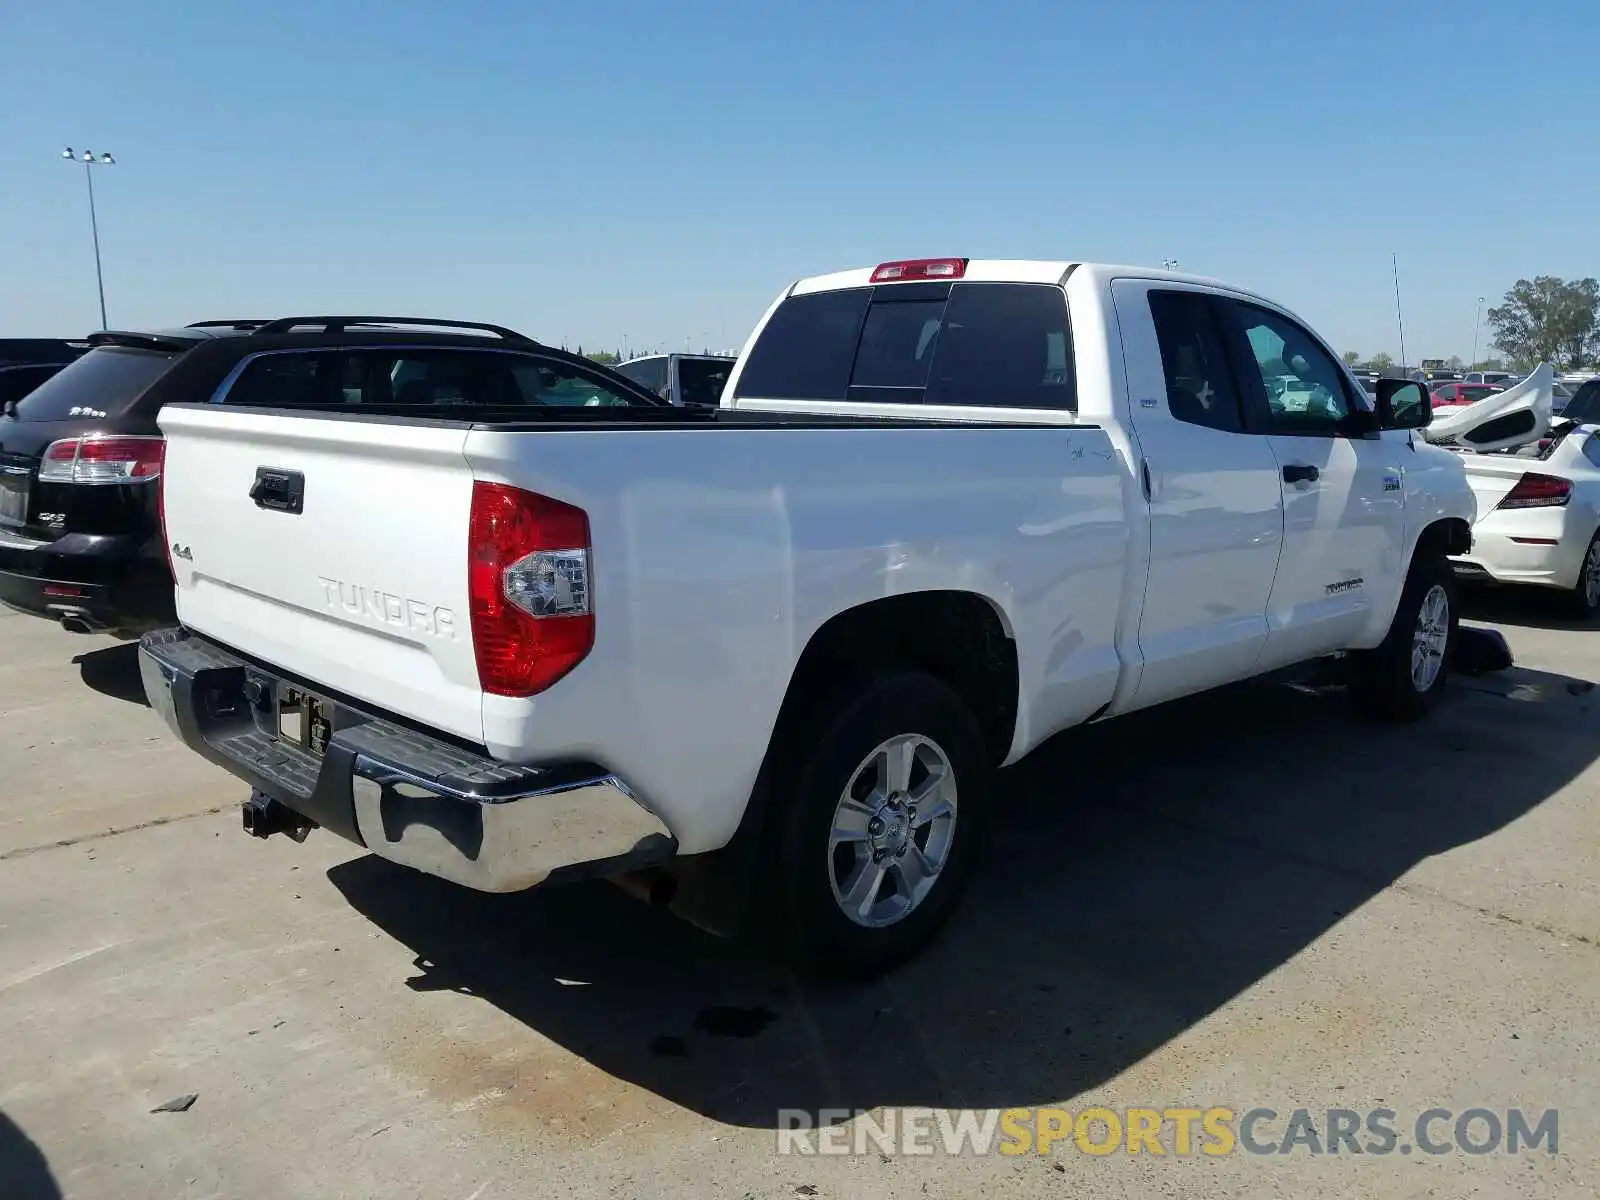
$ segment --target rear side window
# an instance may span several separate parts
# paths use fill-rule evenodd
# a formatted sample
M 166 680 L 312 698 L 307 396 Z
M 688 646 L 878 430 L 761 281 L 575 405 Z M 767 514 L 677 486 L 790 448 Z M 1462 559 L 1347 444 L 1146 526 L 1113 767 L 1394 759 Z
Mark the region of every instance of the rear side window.
M 521 358 L 514 361 L 512 376 L 516 391 L 515 403 L 541 406 L 624 407 L 641 403 L 626 394 L 609 388 L 596 378 L 562 363 L 552 361 Z
M 628 363 L 621 364 L 614 368 L 618 373 L 658 394 L 666 387 L 666 369 L 667 359 L 663 357 L 652 357 Z
M 1065 299 L 1058 286 L 1039 284 L 955 284 L 946 292 L 917 285 L 891 285 L 876 289 L 855 289 L 794 297 L 780 307 L 754 346 L 739 385 L 739 396 L 779 399 L 854 400 L 968 406 L 1076 409 L 1074 362 Z
M 255 359 L 246 366 L 225 397 L 225 402 L 233 405 L 267 407 L 306 407 L 338 405 L 329 392 L 329 380 L 339 364 L 332 354 L 273 354 Z
M 329 409 L 366 405 L 443 408 L 643 406 L 648 400 L 608 387 L 601 379 L 563 362 L 518 354 L 446 349 L 364 349 L 360 350 L 267 354 L 248 363 L 223 400 L 228 404 L 283 408 L 309 407 Z
M 112 418 L 125 414 L 139 395 L 164 373 L 178 354 L 123 347 L 104 346 L 94 349 L 41 384 L 18 402 L 17 416 L 26 421 L 64 421 L 82 417 L 91 419 Z
M 703 359 L 680 359 L 678 367 L 679 383 L 682 394 L 679 401 L 688 406 L 713 407 L 720 405 L 722 394 L 733 365 L 731 362 Z

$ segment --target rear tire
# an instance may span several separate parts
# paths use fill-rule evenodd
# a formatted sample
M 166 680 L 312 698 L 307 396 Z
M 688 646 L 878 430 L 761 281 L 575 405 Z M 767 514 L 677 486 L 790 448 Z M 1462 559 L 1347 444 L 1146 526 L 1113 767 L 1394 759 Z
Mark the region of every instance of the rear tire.
M 1600 530 L 1590 540 L 1575 586 L 1566 595 L 1568 610 L 1577 619 L 1586 621 L 1593 620 L 1600 612 Z
M 820 734 L 808 756 L 802 748 L 792 784 L 778 792 L 778 837 L 773 846 L 772 895 L 777 936 L 784 956 L 805 972 L 839 978 L 866 979 L 882 974 L 922 950 L 945 925 L 964 891 L 976 861 L 982 822 L 990 801 L 993 771 L 979 725 L 959 696 L 944 682 L 916 670 L 868 680 L 820 726 Z
M 1375 719 L 1392 722 L 1407 722 L 1424 716 L 1437 705 L 1444 692 L 1459 625 L 1459 592 L 1452 564 L 1442 555 L 1430 554 L 1414 560 L 1387 636 L 1376 649 L 1353 653 L 1350 692 L 1359 710 Z

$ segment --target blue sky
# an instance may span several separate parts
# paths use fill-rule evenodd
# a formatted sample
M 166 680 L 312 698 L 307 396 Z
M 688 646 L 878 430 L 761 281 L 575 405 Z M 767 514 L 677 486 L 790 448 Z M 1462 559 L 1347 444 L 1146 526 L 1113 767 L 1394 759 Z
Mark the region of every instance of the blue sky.
M 1179 263 L 1262 291 L 1300 311 L 1342 349 L 1399 354 L 1389 255 L 1399 253 L 1408 356 L 1470 354 L 1477 296 L 1495 301 L 1519 275 L 1600 276 L 1595 84 L 1584 55 L 1600 42 L 1600 5 L 1591 0 L 1124 1 L 1109 3 L 812 0 L 771 13 L 725 0 L 387 3 L 15 2 L 0 10 L 0 334 L 80 334 L 98 325 L 83 173 L 58 159 L 63 144 L 113 152 L 121 162 L 96 174 L 110 324 L 121 327 L 294 312 L 369 310 L 489 319 L 567 343 L 737 346 L 773 296 L 794 277 L 893 258 L 944 254 Z

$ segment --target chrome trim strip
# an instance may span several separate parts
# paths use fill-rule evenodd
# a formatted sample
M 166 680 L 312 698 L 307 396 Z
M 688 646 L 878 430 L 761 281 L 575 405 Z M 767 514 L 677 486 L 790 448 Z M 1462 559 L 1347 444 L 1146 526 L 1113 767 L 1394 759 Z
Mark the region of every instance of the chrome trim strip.
M 25 537 L 0 529 L 0 548 L 20 550 L 33 550 L 51 544 L 46 540 L 37 540 Z

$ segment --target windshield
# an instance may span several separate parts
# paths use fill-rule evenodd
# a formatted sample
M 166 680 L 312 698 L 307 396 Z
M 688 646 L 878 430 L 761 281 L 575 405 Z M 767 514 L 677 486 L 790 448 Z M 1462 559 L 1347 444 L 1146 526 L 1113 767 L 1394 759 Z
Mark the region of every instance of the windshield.
M 177 353 L 115 346 L 106 346 L 94 349 L 41 384 L 18 403 L 17 415 L 21 420 L 43 422 L 71 420 L 76 418 L 99 419 L 124 415 L 142 392 L 164 373 Z

